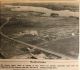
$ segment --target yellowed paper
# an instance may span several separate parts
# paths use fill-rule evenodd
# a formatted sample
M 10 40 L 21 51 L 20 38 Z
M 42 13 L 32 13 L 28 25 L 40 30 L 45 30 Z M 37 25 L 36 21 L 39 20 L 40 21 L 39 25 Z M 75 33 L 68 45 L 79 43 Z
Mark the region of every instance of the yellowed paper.
M 79 70 L 79 0 L 0 0 L 0 70 Z

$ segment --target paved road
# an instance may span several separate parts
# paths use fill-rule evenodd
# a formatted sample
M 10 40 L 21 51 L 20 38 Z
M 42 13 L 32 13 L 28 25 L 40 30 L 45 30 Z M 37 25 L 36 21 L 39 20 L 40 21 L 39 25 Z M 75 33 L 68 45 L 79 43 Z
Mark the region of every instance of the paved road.
M 19 40 L 13 39 L 15 38 L 10 38 L 10 37 L 1 32 L 0 33 L 3 37 L 4 37 L 8 39 L 16 42 L 24 45 L 29 46 L 33 48 L 35 48 L 43 51 L 57 56 L 68 59 L 74 59 L 71 57 L 69 57 L 59 53 L 53 52 L 49 50 L 47 50 L 43 48 L 33 45 L 29 44 Z M 6 23 L 3 24 L 0 28 L 0 30 L 8 23 L 11 17 L 8 17 Z

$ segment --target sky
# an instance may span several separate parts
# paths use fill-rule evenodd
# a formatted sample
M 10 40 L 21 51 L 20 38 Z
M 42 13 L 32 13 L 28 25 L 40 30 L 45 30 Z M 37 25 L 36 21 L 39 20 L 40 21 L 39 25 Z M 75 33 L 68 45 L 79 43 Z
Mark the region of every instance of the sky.
M 30 2 L 48 2 L 46 1 L 51 2 L 49 1 L 56 2 L 66 2 L 70 3 L 71 2 L 75 3 L 79 1 L 80 0 L 0 0 L 1 3 L 10 3 L 21 2 L 25 3 Z

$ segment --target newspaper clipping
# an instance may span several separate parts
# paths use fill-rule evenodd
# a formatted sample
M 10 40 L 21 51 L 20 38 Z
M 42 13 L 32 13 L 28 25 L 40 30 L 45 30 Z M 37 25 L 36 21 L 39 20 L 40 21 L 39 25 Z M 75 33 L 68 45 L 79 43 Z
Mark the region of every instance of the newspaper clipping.
M 77 0 L 0 0 L 0 70 L 79 70 L 79 1 Z

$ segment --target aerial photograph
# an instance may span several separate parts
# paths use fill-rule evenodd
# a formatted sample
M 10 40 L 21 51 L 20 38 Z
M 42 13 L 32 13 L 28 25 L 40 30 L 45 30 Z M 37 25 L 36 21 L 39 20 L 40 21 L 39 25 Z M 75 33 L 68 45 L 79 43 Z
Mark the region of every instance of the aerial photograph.
M 79 53 L 79 5 L 74 3 L 56 3 L 52 2 L 46 3 L 22 3 L 17 2 L 15 3 L 5 3 L 1 4 L 0 11 L 0 59 L 51 59 L 55 60 L 58 59 L 67 60 L 78 59 Z

